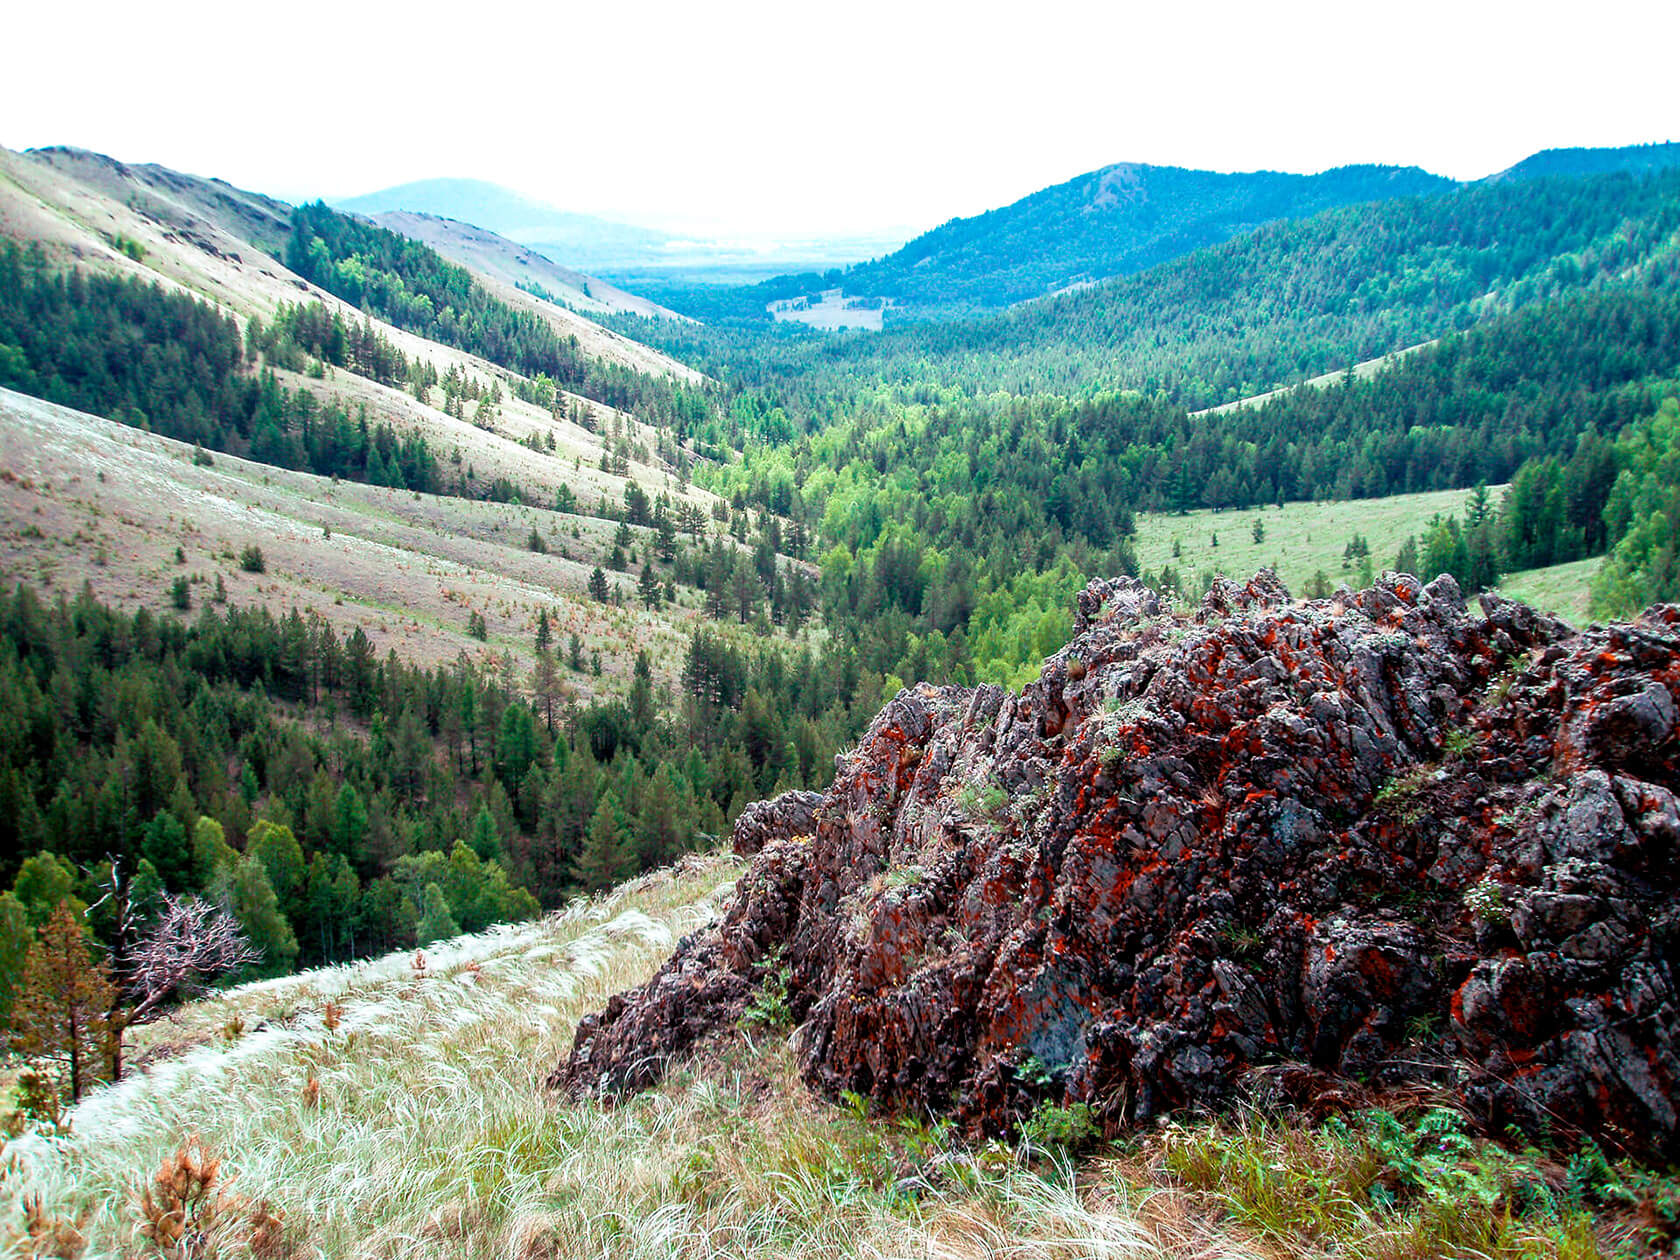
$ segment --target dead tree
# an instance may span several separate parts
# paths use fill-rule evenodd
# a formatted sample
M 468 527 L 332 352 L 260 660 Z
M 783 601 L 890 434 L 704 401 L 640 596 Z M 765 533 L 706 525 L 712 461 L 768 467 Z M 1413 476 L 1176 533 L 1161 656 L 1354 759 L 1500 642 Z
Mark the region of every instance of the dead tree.
M 121 978 L 133 1005 L 126 1020 L 130 1024 L 144 1022 L 172 999 L 183 999 L 215 978 L 262 960 L 262 952 L 248 941 L 230 910 L 198 898 L 163 894 L 158 913 L 139 929 L 126 952 Z

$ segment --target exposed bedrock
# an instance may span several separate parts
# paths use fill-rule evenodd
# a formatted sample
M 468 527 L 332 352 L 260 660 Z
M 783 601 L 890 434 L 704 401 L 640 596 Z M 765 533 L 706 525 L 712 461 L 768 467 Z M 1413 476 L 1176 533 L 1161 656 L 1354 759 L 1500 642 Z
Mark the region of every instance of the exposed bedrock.
M 1298 1063 L 1301 1077 L 1444 1081 L 1492 1125 L 1584 1131 L 1623 1149 L 1680 1155 L 1680 896 L 1680 607 L 1655 607 L 1636 622 L 1581 631 L 1497 596 L 1470 613 L 1453 582 L 1387 574 L 1370 589 L 1299 603 L 1267 572 L 1245 585 L 1221 580 L 1192 618 L 1170 615 L 1135 581 L 1095 581 L 1079 596 L 1076 636 L 1018 697 L 995 687 L 906 689 L 883 709 L 821 797 L 773 801 L 743 814 L 736 847 L 757 853 L 723 919 L 686 939 L 653 980 L 584 1021 L 552 1084 L 609 1095 L 648 1086 L 713 1031 L 734 1026 L 757 986 L 785 967 L 803 1076 L 830 1096 L 853 1090 L 888 1108 L 951 1111 L 974 1133 L 1006 1131 L 1038 1099 L 1088 1103 L 1114 1125 L 1234 1099 L 1256 1066 Z

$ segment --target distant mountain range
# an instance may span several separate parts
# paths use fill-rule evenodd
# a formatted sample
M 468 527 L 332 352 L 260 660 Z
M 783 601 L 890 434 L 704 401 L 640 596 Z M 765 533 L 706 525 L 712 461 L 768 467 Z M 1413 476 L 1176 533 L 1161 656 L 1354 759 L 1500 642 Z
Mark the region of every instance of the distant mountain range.
M 696 239 L 559 209 L 490 182 L 469 179 L 441 178 L 408 183 L 331 203 L 338 209 L 376 218 L 392 213 L 409 212 L 483 228 L 536 251 L 561 267 L 598 273 L 635 288 L 645 276 L 657 284 L 670 282 L 737 285 L 796 270 L 844 265 L 897 245 L 904 237 L 861 236 L 846 238 L 748 242 Z
M 885 311 L 888 323 L 973 315 L 1131 275 L 1277 222 L 1296 221 L 1347 205 L 1449 193 L 1467 185 L 1414 167 L 1352 165 L 1308 175 L 1269 171 L 1227 173 L 1130 163 L 1102 167 L 978 216 L 953 219 L 870 261 L 834 266 L 859 255 L 868 242 L 812 242 L 768 252 L 725 243 L 699 242 L 549 206 L 490 182 L 445 178 L 406 184 L 337 202 L 339 208 L 375 217 L 407 211 L 475 225 L 534 250 L 562 267 L 592 271 L 663 306 L 709 322 L 763 322 L 772 303 L 800 319 L 802 309 L 824 310 L 819 294 L 836 291 Z M 1680 143 L 1544 150 L 1478 183 L 1495 183 L 1546 177 L 1655 172 L 1680 165 Z
M 849 269 L 843 278 L 846 290 L 894 298 L 900 304 L 916 306 L 1001 306 L 1144 269 L 1251 230 L 1269 221 L 1302 218 L 1343 205 L 1451 190 L 1453 181 L 1413 168 L 1349 166 L 1314 175 L 1261 172 L 1234 174 L 1125 163 L 1096 170 L 979 216 L 953 220 L 917 238 L 887 257 Z
M 885 304 L 888 322 L 977 314 L 1139 272 L 1252 231 L 1266 223 L 1300 220 L 1338 207 L 1405 197 L 1447 194 L 1466 185 L 1413 167 L 1347 166 L 1310 176 L 1266 171 L 1234 174 L 1125 163 L 1093 171 L 978 216 L 950 220 L 884 257 L 839 271 L 777 277 L 747 289 L 682 291 L 653 284 L 640 289 L 670 307 L 710 321 L 762 321 L 769 303 L 792 302 L 838 288 L 849 296 Z M 1680 143 L 1615 148 L 1546 150 L 1480 182 L 1501 182 L 1543 177 L 1655 172 L 1680 165 Z
M 515 242 L 536 248 L 561 265 L 587 270 L 594 267 L 632 264 L 664 253 L 674 238 L 665 234 L 588 215 L 564 211 L 525 197 L 500 185 L 473 179 L 441 178 L 412 182 L 331 203 L 338 209 L 373 217 L 392 212 L 404 211 L 445 218 L 486 229 Z

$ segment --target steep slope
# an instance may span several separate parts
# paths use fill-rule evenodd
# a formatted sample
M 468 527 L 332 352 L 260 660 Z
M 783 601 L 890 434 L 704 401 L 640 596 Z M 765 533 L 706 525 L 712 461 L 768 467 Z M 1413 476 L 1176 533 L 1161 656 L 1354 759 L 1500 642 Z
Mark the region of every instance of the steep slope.
M 1584 633 L 1493 596 L 1473 616 L 1453 583 L 1386 574 L 1371 589 L 1299 604 L 1266 572 L 1246 586 L 1219 582 L 1192 621 L 1168 616 L 1140 583 L 1094 581 L 1080 596 L 1076 636 L 1018 697 L 993 687 L 907 689 L 882 711 L 822 798 L 794 797 L 742 816 L 741 848 L 764 844 L 722 920 L 684 942 L 656 978 L 585 1020 L 552 1083 L 611 1094 L 645 1087 L 744 1009 L 780 962 L 804 1079 L 832 1096 L 851 1090 L 893 1110 L 953 1112 L 975 1133 L 1013 1129 L 1039 1102 L 1087 1107 L 1113 1125 L 1134 1123 L 1186 1106 L 1217 1107 L 1264 1083 L 1305 1100 L 1350 1078 L 1450 1088 L 1497 1133 L 1509 1124 L 1672 1157 L 1680 1148 L 1680 1035 L 1676 1028 L 1680 863 L 1680 606 Z
M 531 1058 L 557 1052 L 579 1012 L 611 987 L 642 976 L 679 936 L 706 919 L 735 872 L 728 860 L 692 858 L 678 871 L 664 871 L 541 920 L 434 943 L 418 958 L 410 952 L 248 985 L 183 1008 L 173 1018 L 129 1031 L 129 1077 L 90 1096 L 74 1113 L 74 1136 L 31 1135 L 7 1142 L 7 1175 L 0 1180 L 0 1247 L 11 1251 L 29 1199 L 74 1219 L 90 1256 L 130 1255 L 142 1219 L 133 1193 L 192 1133 L 225 1160 L 223 1185 L 266 1204 L 271 1255 L 483 1256 L 488 1235 L 503 1240 L 509 1255 L 555 1255 L 554 1171 L 587 1152 L 617 1126 L 596 1127 L 579 1113 L 560 1123 L 528 1077 Z M 244 1211 L 230 1211 L 199 1254 L 246 1254 L 253 1230 Z M 24 1240 L 20 1254 L 84 1254 L 35 1250 Z
M 496 233 L 459 220 L 403 210 L 372 215 L 378 224 L 427 244 L 446 257 L 483 277 L 491 277 L 511 286 L 540 289 L 563 304 L 584 312 L 625 313 L 644 317 L 679 319 L 683 317 L 598 279 L 553 262 L 549 258 Z
M 80 150 L 44 149 L 19 154 L 0 149 L 0 234 L 20 241 L 41 241 L 51 253 L 106 272 L 163 278 L 229 309 L 243 320 L 254 316 L 268 322 L 281 302 L 317 300 L 359 323 L 362 313 L 298 279 L 279 261 L 291 232 L 292 207 L 276 200 L 163 168 L 132 166 Z M 577 313 L 521 293 L 513 301 L 537 311 L 563 335 L 576 337 L 585 353 L 642 372 L 695 380 L 699 375 L 673 359 L 602 328 Z M 475 357 L 390 329 L 387 335 L 408 356 L 431 360 L 442 374 L 452 366 L 485 382 L 507 378 L 506 372 Z M 500 294 L 515 293 L 514 286 L 486 277 Z M 139 256 L 123 253 L 118 241 L 134 242 Z
M 147 216 L 158 222 L 168 222 L 183 232 L 191 233 L 199 221 L 207 221 L 222 231 L 253 244 L 268 254 L 278 254 L 289 234 L 291 206 L 277 199 L 240 189 L 221 180 L 184 174 L 155 164 L 131 165 L 91 151 L 62 146 L 31 150 L 25 156 L 124 203 L 137 201 Z

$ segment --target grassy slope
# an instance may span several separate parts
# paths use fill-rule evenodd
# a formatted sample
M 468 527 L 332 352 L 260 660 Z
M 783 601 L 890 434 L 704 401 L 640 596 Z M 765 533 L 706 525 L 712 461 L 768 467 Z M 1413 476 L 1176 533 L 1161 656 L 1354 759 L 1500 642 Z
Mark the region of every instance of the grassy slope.
M 680 646 L 698 615 L 683 607 L 649 615 L 609 610 L 580 598 L 590 569 L 611 551 L 610 527 L 600 520 L 452 499 L 422 498 L 283 472 L 217 455 L 214 470 L 193 469 L 178 445 L 7 393 L 0 397 L 0 466 L 13 476 L 0 487 L 0 579 L 31 581 L 71 591 L 89 579 L 101 597 L 124 607 L 164 607 L 175 576 L 203 577 L 193 602 L 203 601 L 220 571 L 235 602 L 316 608 L 343 632 L 361 623 L 380 650 L 431 663 L 487 650 L 463 635 L 469 607 L 484 612 L 492 632 L 489 648 L 529 654 L 538 606 L 560 613 L 560 644 L 573 632 L 600 652 L 609 675 L 627 676 L 637 648 L 650 647 L 665 678 L 681 663 Z M 51 257 L 101 273 L 141 276 L 213 301 L 240 319 L 269 318 L 279 302 L 316 300 L 359 321 L 362 314 L 300 280 L 238 233 L 251 231 L 252 198 L 219 204 L 217 186 L 185 178 L 178 188 L 153 168 L 131 168 L 96 155 L 56 151 L 25 156 L 0 149 L 0 237 L 40 242 Z M 598 470 L 615 414 L 632 442 L 656 449 L 654 430 L 601 404 L 593 404 L 601 432 L 592 432 L 511 397 L 503 368 L 374 321 L 403 352 L 503 389 L 505 399 L 490 431 L 452 418 L 408 394 L 338 369 L 317 378 L 278 372 L 286 388 L 305 389 L 429 440 L 447 478 L 470 467 L 482 486 L 505 476 L 536 503 L 551 503 L 560 485 L 570 486 L 583 506 L 620 505 L 628 482 L 711 509 L 715 497 L 693 485 L 680 494 L 664 462 L 632 462 L 627 479 Z M 591 329 L 637 367 L 695 377 L 691 370 L 591 324 Z M 248 540 L 263 546 L 270 571 L 260 579 L 240 573 L 232 558 Z M 533 525 L 546 536 L 553 554 L 541 558 L 524 549 Z M 555 436 L 553 454 L 521 445 L 532 433 Z M 495 281 L 516 304 L 557 309 Z M 118 236 L 141 244 L 139 262 L 112 247 Z M 276 203 L 255 199 L 273 229 Z M 172 561 L 176 544 L 188 554 L 184 571 Z M 595 684 L 573 677 L 584 693 Z
M 181 289 L 211 301 L 244 322 L 253 317 L 268 321 L 280 304 L 316 301 L 358 323 L 364 314 L 304 281 L 231 229 L 249 230 L 244 221 L 205 211 L 198 196 L 172 198 L 128 169 L 91 155 L 39 157 L 0 150 L 0 237 L 41 244 L 50 259 L 104 274 L 137 276 Z M 499 294 L 554 320 L 562 333 L 575 333 L 586 351 L 636 368 L 693 379 L 698 375 L 682 364 L 559 308 L 493 280 L 488 282 Z M 442 432 L 447 417 L 395 390 L 373 389 L 347 372 L 308 384 L 319 396 L 368 405 L 371 418 L 431 437 Z M 498 381 L 505 396 L 514 374 L 477 357 L 374 320 L 373 325 L 407 356 L 432 363 L 441 376 L 451 368 L 486 387 Z M 547 418 L 544 412 L 510 397 L 503 406 L 506 429 L 516 438 Z M 138 261 L 112 247 L 119 237 L 139 244 L 144 256 Z M 594 407 L 605 423 L 614 412 L 598 402 Z M 592 443 L 599 463 L 599 440 Z
M 434 944 L 417 960 L 405 953 L 229 990 L 130 1033 L 128 1078 L 94 1093 L 72 1114 L 70 1136 L 15 1139 L 0 1162 L 0 1248 L 32 1199 L 87 1238 L 89 1257 L 155 1253 L 138 1237 L 134 1192 L 193 1134 L 222 1161 L 222 1184 L 281 1216 L 291 1256 L 545 1258 L 916 1257 L 1174 1258 L 1349 1256 L 1411 1260 L 1446 1254 L 1538 1258 L 1601 1255 L 1591 1219 L 1577 1210 L 1515 1218 L 1424 1195 L 1393 1211 L 1378 1204 L 1385 1157 L 1368 1142 L 1250 1113 L 1233 1123 L 1192 1120 L 1164 1126 L 1076 1163 L 998 1145 L 964 1146 L 936 1123 L 871 1119 L 812 1097 L 797 1080 L 785 1031 L 739 1027 L 714 1044 L 705 1064 L 681 1067 L 664 1087 L 612 1109 L 546 1095 L 539 1080 L 569 1047 L 577 1018 L 648 975 L 678 937 L 715 912 L 741 868 L 729 858 L 692 858 L 541 921 Z M 1442 1176 L 1499 1175 L 1511 1157 L 1471 1143 Z M 238 1255 L 239 1214 L 228 1214 L 235 1233 L 208 1241 L 200 1255 Z
M 1499 586 L 1503 594 L 1560 616 L 1578 626 L 1586 625 L 1591 619 L 1589 603 L 1589 583 L 1603 562 L 1603 556 L 1508 575 Z
M 1264 566 L 1274 566 L 1291 591 L 1300 592 L 1317 570 L 1322 570 L 1334 584 L 1344 581 L 1357 586 L 1358 567 L 1342 568 L 1342 553 L 1355 532 L 1369 540 L 1374 571 L 1390 568 L 1406 536 L 1420 537 L 1433 514 L 1463 516 L 1468 492 L 1456 490 L 1393 496 L 1381 499 L 1328 502 L 1300 502 L 1250 511 L 1196 511 L 1185 514 L 1149 513 L 1138 515 L 1135 543 L 1140 565 L 1153 574 L 1170 564 L 1191 588 L 1197 574 L 1216 572 L 1245 579 Z M 1587 584 L 1599 561 L 1592 559 L 1508 576 L 1500 588 L 1504 593 L 1581 624 L 1587 620 Z M 1251 526 L 1256 519 L 1264 525 L 1264 541 L 1254 543 Z M 1490 487 L 1490 496 L 1496 504 L 1504 487 Z M 1171 554 L 1175 540 L 1181 552 L 1177 559 Z
M 328 616 L 342 637 L 361 624 L 381 656 L 392 647 L 406 660 L 430 663 L 512 652 L 520 681 L 528 674 L 538 609 L 549 608 L 562 649 L 573 632 L 602 655 L 608 684 L 628 677 L 637 648 L 651 648 L 657 677 L 669 680 L 681 665 L 686 637 L 702 617 L 696 591 L 680 590 L 678 606 L 647 614 L 636 602 L 633 575 L 614 575 L 627 600 L 623 609 L 601 605 L 584 594 L 590 570 L 612 546 L 612 522 L 540 509 L 398 491 L 286 471 L 216 453 L 209 467 L 194 465 L 190 446 L 0 389 L 0 583 L 31 582 L 45 592 L 72 595 L 87 580 L 100 598 L 121 608 L 167 609 L 174 579 L 188 576 L 195 610 L 210 599 L 219 573 L 234 605 L 265 604 L 279 615 L 296 605 Z M 266 573 L 243 573 L 236 557 L 251 542 L 264 551 Z M 487 644 L 465 636 L 468 611 L 482 611 L 491 633 Z M 533 527 L 546 539 L 550 552 L 539 556 L 526 546 Z M 585 675 L 569 675 L 571 684 L 584 694 L 603 685 Z M 639 559 L 652 531 L 636 529 Z
M 529 248 L 486 229 L 454 219 L 405 211 L 390 211 L 372 216 L 379 225 L 427 244 L 443 256 L 483 276 L 491 276 L 511 287 L 522 283 L 539 286 L 576 311 L 587 313 L 627 313 L 652 318 L 684 318 L 675 313 L 598 279 L 554 262 Z

